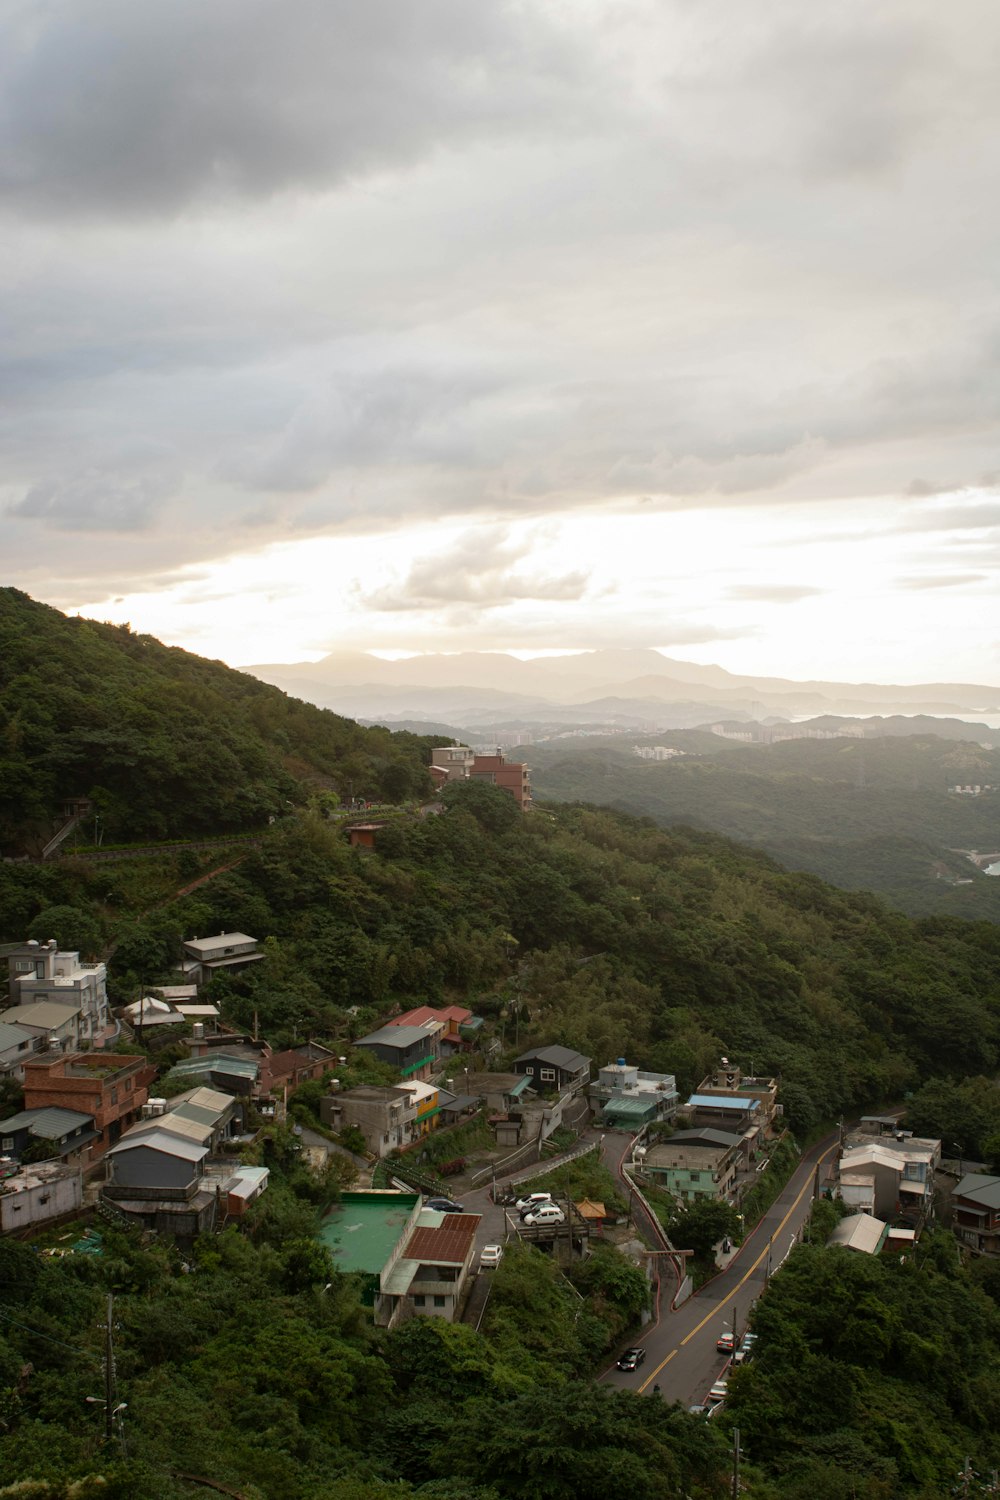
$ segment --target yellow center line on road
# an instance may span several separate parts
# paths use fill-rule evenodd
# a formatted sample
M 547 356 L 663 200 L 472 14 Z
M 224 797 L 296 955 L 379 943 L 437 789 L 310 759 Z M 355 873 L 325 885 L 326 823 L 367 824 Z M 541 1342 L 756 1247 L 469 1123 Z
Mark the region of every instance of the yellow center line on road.
M 769 1253 L 775 1237 L 781 1232 L 799 1205 L 806 1192 L 810 1190 L 815 1179 L 816 1168 L 835 1150 L 838 1143 L 836 1141 L 817 1158 L 806 1181 L 779 1224 L 772 1232 L 756 1260 L 752 1263 L 736 1285 L 722 1300 L 714 1304 L 705 1316 L 658 1365 L 637 1388 L 639 1394 L 643 1393 L 679 1351 L 705 1327 L 708 1322 L 720 1312 L 733 1300 Z

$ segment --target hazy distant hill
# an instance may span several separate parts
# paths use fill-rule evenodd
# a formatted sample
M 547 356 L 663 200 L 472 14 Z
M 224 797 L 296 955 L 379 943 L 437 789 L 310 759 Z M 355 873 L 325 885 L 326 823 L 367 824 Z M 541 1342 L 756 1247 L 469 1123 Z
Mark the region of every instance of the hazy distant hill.
M 881 685 L 787 680 L 732 674 L 717 666 L 677 661 L 651 649 L 595 651 L 524 661 L 501 652 L 432 654 L 389 662 L 360 652 L 334 653 L 315 663 L 257 666 L 247 669 L 267 682 L 344 713 L 376 717 L 402 715 L 468 724 L 482 721 L 484 713 L 505 714 L 516 708 L 526 723 L 549 719 L 557 707 L 571 723 L 592 719 L 595 702 L 612 698 L 621 705 L 617 713 L 631 721 L 665 727 L 726 715 L 760 718 L 770 715 L 967 714 L 1000 712 L 1000 687 L 971 684 Z
M 1000 920 L 1000 879 L 984 875 L 955 849 L 1000 853 L 1000 791 L 970 797 L 947 792 L 950 784 L 1000 785 L 1000 750 L 932 736 L 790 741 L 771 746 L 733 746 L 715 737 L 674 734 L 668 743 L 692 753 L 668 762 L 641 761 L 617 740 L 579 741 L 530 747 L 532 778 L 536 798 L 593 802 L 652 817 L 663 826 L 682 824 L 712 829 L 768 851 L 791 868 L 808 870 L 842 887 L 874 889 L 913 914 L 939 911 Z
M 251 829 L 303 799 L 309 785 L 395 800 L 429 790 L 422 743 L 413 737 L 361 726 L 285 695 L 253 677 L 119 627 L 66 616 L 14 589 L 0 589 L 0 848 L 14 853 L 44 844 L 66 798 L 90 797 L 110 839 L 164 838 Z

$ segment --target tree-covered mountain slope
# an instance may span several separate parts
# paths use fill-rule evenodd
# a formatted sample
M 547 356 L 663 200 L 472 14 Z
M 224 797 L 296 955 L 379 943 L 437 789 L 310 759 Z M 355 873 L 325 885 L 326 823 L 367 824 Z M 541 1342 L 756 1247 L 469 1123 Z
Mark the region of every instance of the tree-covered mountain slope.
M 706 736 L 674 735 L 664 741 L 687 753 L 665 763 L 640 760 L 619 742 L 532 747 L 532 772 L 536 795 L 565 801 L 588 800 L 653 818 L 661 825 L 687 824 L 717 831 L 766 850 L 791 868 L 805 869 L 846 888 L 874 890 L 912 914 L 944 913 L 1000 920 L 1000 880 L 981 874 L 960 850 L 1000 851 L 1000 751 L 928 735 L 898 738 L 787 741 L 771 746 L 705 745 Z M 973 784 L 998 788 L 977 796 L 949 792 L 948 787 Z
M 277 1046 L 311 1036 L 339 1047 L 412 1004 L 458 1001 L 484 1017 L 509 1059 L 531 1041 L 566 1043 L 601 1063 L 621 1055 L 655 1070 L 676 1073 L 682 1089 L 694 1087 L 723 1052 L 747 1070 L 782 1075 L 785 1106 L 796 1129 L 899 1095 L 930 1076 L 991 1074 L 1000 1059 L 1000 926 L 939 918 L 914 921 L 866 896 L 843 892 L 707 832 L 662 829 L 608 810 L 580 807 L 543 808 L 523 818 L 505 793 L 479 783 L 449 788 L 443 815 L 393 823 L 378 834 L 375 854 L 351 850 L 338 826 L 309 812 L 278 827 L 240 865 L 193 891 L 139 915 L 156 881 L 170 883 L 164 860 L 96 866 L 66 859 L 54 867 L 0 865 L 0 939 L 19 939 L 27 929 L 71 943 L 84 917 L 98 927 L 97 943 L 115 939 L 110 985 L 118 1001 L 134 999 L 139 985 L 168 982 L 183 936 L 222 930 L 245 930 L 263 941 L 267 959 L 243 974 L 218 976 L 207 989 L 226 1019 L 241 1028 L 254 1024 Z
M 176 838 L 254 828 L 302 801 L 309 786 L 323 785 L 341 794 L 398 800 L 428 792 L 426 743 L 414 736 L 368 728 L 290 697 L 255 678 L 120 627 L 67 616 L 10 588 L 0 590 L 0 850 L 15 854 L 45 843 L 68 798 L 90 797 L 110 839 Z

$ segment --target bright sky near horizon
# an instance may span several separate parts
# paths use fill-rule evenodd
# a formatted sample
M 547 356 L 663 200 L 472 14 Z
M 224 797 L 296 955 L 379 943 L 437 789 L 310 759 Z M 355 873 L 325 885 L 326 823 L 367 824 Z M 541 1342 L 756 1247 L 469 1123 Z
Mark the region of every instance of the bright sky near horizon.
M 0 182 L 3 417 L 0 421 L 0 556 L 5 580 L 61 608 L 120 622 L 234 664 L 314 659 L 330 650 L 554 650 L 642 644 L 739 672 L 873 681 L 1000 681 L 1000 341 L 997 54 L 1000 14 L 992 0 L 851 0 L 826 8 L 789 0 L 511 0 L 365 0 L 180 0 L 163 7 L 118 0 L 20 0 L 0 17 Z

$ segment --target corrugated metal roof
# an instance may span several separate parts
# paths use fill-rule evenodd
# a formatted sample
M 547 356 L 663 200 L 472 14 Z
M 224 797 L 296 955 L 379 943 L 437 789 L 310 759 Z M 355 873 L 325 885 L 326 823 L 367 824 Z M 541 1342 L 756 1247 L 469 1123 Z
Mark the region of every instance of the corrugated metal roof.
M 870 1215 L 862 1213 L 843 1218 L 835 1228 L 828 1241 L 828 1245 L 838 1245 L 868 1254 L 877 1253 L 883 1241 L 888 1227 L 886 1223 Z
M 676 1131 L 663 1145 L 680 1145 L 697 1147 L 701 1145 L 729 1147 L 740 1143 L 740 1137 L 728 1132 L 708 1127 L 707 1128 Z
M 463 1264 L 469 1252 L 470 1241 L 474 1238 L 480 1222 L 480 1216 L 471 1214 L 446 1214 L 440 1226 L 435 1228 L 420 1227 L 414 1230 L 404 1252 L 404 1258 L 424 1263 L 458 1265 Z
M 81 1012 L 81 1006 L 68 1001 L 64 1003 L 59 1001 L 41 1001 L 17 1006 L 0 1013 L 0 1020 L 13 1024 L 38 1027 L 48 1030 L 53 1030 L 65 1025 Z
M 181 1101 L 200 1108 L 214 1111 L 219 1114 L 224 1113 L 231 1108 L 234 1102 L 232 1096 L 205 1086 L 199 1086 L 181 1095 L 175 1096 L 175 1101 Z
M 419 1026 L 387 1025 L 359 1039 L 353 1045 L 360 1046 L 379 1044 L 404 1049 L 419 1042 L 428 1042 L 430 1038 L 426 1028 Z
M 258 1070 L 258 1063 L 223 1053 L 210 1053 L 175 1065 L 168 1076 L 198 1074 L 214 1072 L 245 1078 L 256 1078 Z
M 227 1193 L 238 1198 L 248 1198 L 256 1192 L 266 1186 L 269 1175 L 269 1169 L 265 1167 L 241 1166 L 226 1188 Z
M 245 944 L 256 944 L 257 940 L 244 933 L 235 932 L 220 934 L 210 938 L 186 940 L 183 946 L 187 949 L 202 953 Z
M 612 1097 L 604 1106 L 603 1112 L 606 1117 L 614 1115 L 639 1117 L 651 1112 L 655 1114 L 658 1106 L 658 1100 L 656 1094 L 642 1094 L 644 1095 Z
M 0 1124 L 0 1131 L 11 1132 L 26 1128 L 34 1135 L 46 1139 L 58 1139 L 82 1127 L 94 1127 L 94 1118 L 88 1114 L 55 1106 L 48 1106 L 23 1111 Z
M 952 1191 L 952 1197 L 963 1197 L 992 1209 L 1000 1208 L 1000 1177 L 985 1174 L 971 1173 L 965 1175 Z
M 880 1144 L 873 1144 L 850 1148 L 843 1153 L 841 1160 L 841 1172 L 856 1170 L 866 1165 L 881 1165 L 902 1173 L 905 1164 L 902 1154 Z
M 206 1144 L 212 1137 L 212 1125 L 183 1117 L 175 1112 L 170 1112 L 160 1116 L 152 1117 L 133 1126 L 128 1135 L 143 1133 L 147 1135 L 159 1131 L 201 1144 Z
M 385 1294 L 398 1295 L 406 1295 L 419 1267 L 419 1262 L 401 1257 L 395 1264 L 383 1283 L 381 1289 Z
M 18 1048 L 34 1040 L 33 1033 L 15 1024 L 0 1022 L 0 1052 Z
M 590 1060 L 578 1052 L 560 1045 L 552 1045 L 525 1052 L 515 1059 L 515 1067 L 521 1063 L 535 1060 L 558 1067 L 565 1071 L 579 1072 L 584 1066 L 589 1068 Z
M 208 1153 L 208 1148 L 182 1139 L 161 1130 L 147 1133 L 129 1131 L 116 1146 L 106 1153 L 110 1156 L 143 1147 L 193 1162 L 201 1161 Z
M 760 1101 L 749 1097 L 693 1094 L 687 1102 L 688 1106 L 698 1108 L 738 1109 L 744 1111 L 760 1108 Z

